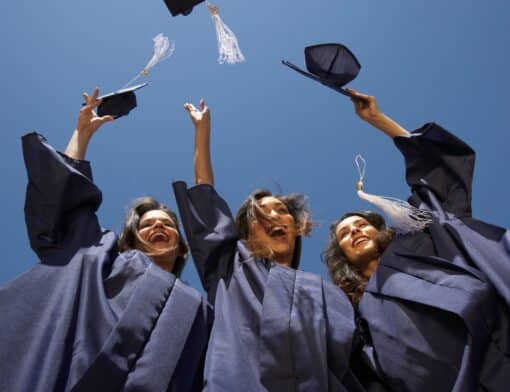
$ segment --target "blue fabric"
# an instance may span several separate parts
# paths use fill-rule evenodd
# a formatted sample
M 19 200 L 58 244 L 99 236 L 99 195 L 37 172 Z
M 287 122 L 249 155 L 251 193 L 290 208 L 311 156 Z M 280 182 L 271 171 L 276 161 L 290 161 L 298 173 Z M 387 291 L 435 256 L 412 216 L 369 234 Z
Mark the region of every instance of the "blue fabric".
M 508 313 L 510 280 L 510 256 L 508 244 L 508 231 L 471 218 L 471 185 L 474 166 L 474 151 L 462 141 L 436 124 L 428 124 L 407 138 L 397 137 L 394 144 L 402 151 L 406 162 L 406 179 L 412 189 L 411 203 L 420 208 L 432 211 L 436 220 L 423 231 L 406 235 L 397 235 L 381 257 L 378 267 L 368 284 L 359 306 L 360 313 L 368 323 L 379 366 L 391 390 L 406 391 L 507 391 L 510 378 Z
M 206 358 L 205 379 L 207 391 L 320 391 L 344 391 L 348 385 L 351 391 L 358 387 L 348 368 L 354 329 L 354 319 L 353 310 L 346 296 L 341 290 L 312 274 L 285 267 L 273 262 L 255 257 L 251 253 L 239 239 L 229 207 L 210 185 L 199 185 L 189 189 L 184 182 L 175 182 L 174 189 L 177 203 L 192 255 L 203 284 L 215 306 L 215 317 Z
M 153 264 L 148 257 L 136 250 L 118 254 L 116 234 L 100 228 L 95 212 L 101 203 L 101 193 L 93 183 L 89 162 L 77 161 L 56 152 L 40 135 L 33 133 L 23 137 L 23 146 L 28 175 L 28 182 L 25 212 L 30 243 L 42 262 L 0 289 L 0 312 L 3 321 L 0 330 L 0 391 L 114 391 L 118 390 L 155 391 L 185 391 L 200 390 L 203 359 L 207 342 L 206 305 L 197 291 L 185 285 L 173 275 Z

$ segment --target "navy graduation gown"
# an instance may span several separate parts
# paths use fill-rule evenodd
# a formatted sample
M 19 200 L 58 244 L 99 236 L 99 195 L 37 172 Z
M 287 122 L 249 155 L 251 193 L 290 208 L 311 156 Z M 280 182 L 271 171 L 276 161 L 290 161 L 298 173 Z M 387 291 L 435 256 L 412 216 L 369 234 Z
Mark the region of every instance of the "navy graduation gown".
M 368 323 L 379 367 L 391 389 L 399 391 L 473 391 L 478 390 L 501 391 L 507 390 L 510 377 L 508 311 L 510 287 L 510 237 L 508 231 L 471 218 L 471 186 L 474 164 L 474 151 L 463 142 L 436 124 L 428 124 L 408 137 L 398 137 L 393 140 L 403 154 L 406 162 L 406 179 L 412 189 L 411 204 L 433 212 L 435 219 L 424 231 L 406 235 L 397 235 L 382 255 L 377 269 L 369 281 L 359 305 L 360 313 Z
M 40 258 L 41 263 L 0 289 L 0 313 L 3 317 L 0 332 L 0 391 L 50 391 L 192 391 L 201 389 L 203 361 L 208 335 L 205 319 L 206 305 L 199 293 L 153 263 L 141 252 L 135 250 L 118 254 L 117 237 L 113 232 L 101 229 L 95 213 L 101 202 L 101 191 L 93 184 L 89 162 L 72 159 L 55 151 L 42 136 L 32 133 L 23 137 L 23 151 L 28 174 L 25 214 L 31 246 Z
M 207 353 L 205 371 L 206 391 L 331 391 L 356 390 L 359 386 L 348 369 L 354 326 L 352 306 L 343 292 L 315 275 L 292 269 L 254 256 L 239 239 L 229 207 L 211 185 L 199 185 L 189 189 L 184 182 L 175 182 L 174 189 L 177 203 L 192 255 L 203 284 L 215 307 L 215 318 Z

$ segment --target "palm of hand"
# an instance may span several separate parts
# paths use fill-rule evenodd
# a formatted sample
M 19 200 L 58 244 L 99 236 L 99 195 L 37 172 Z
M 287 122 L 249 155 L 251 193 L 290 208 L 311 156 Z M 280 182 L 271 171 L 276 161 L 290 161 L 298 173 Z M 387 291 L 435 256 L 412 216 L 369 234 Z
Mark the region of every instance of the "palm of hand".
M 200 100 L 200 109 L 196 108 L 192 103 L 186 103 L 184 106 L 188 112 L 191 118 L 193 123 L 196 127 L 202 125 L 207 125 L 210 121 L 210 113 L 208 108 L 203 100 Z
M 90 98 L 87 93 L 82 94 L 85 101 L 85 105 L 80 111 L 80 112 L 77 124 L 77 130 L 82 133 L 85 133 L 89 135 L 93 134 L 102 124 L 109 121 L 113 121 L 114 117 L 108 115 L 100 117 L 94 110 L 102 102 L 98 98 L 99 90 L 100 89 L 96 88 L 93 94 Z

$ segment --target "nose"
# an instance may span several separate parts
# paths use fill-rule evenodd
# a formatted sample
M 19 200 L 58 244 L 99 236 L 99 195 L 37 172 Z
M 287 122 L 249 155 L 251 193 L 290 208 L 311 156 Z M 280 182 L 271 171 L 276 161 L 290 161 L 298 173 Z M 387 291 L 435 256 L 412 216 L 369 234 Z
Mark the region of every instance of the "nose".
M 360 228 L 356 226 L 352 226 L 351 229 L 351 234 L 355 234 L 356 233 L 361 232 Z
M 162 221 L 158 219 L 154 221 L 153 227 L 157 228 L 155 227 L 160 227 L 164 226 Z

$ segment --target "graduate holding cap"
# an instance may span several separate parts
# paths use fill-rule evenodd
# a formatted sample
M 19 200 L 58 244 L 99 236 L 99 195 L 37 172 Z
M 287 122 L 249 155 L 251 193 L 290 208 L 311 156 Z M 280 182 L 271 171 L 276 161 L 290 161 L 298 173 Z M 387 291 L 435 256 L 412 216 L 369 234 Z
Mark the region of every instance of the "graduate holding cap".
M 0 332 L 0 391 L 49 391 L 199 391 L 202 387 L 202 368 L 208 336 L 206 303 L 197 291 L 183 283 L 179 278 L 186 259 L 187 250 L 176 215 L 164 205 L 149 197 L 137 199 L 128 211 L 121 236 L 101 227 L 95 214 L 102 201 L 102 193 L 93 182 L 90 163 L 84 159 L 90 139 L 103 124 L 113 120 L 112 115 L 98 116 L 94 111 L 101 103 L 98 89 L 90 96 L 84 95 L 86 102 L 79 115 L 77 126 L 64 153 L 56 152 L 40 134 L 32 133 L 23 136 L 23 149 L 28 178 L 25 208 L 26 221 L 30 243 L 40 260 L 31 270 L 0 288 L 0 313 L 3 317 Z
M 210 154 L 210 112 L 203 100 L 198 108 L 189 103 L 185 105 L 195 127 L 195 151 L 194 156 L 195 186 L 190 188 L 183 182 L 174 183 L 175 197 L 194 262 L 210 301 L 215 306 L 215 318 L 207 353 L 205 369 L 205 382 L 207 391 L 332 391 L 358 391 L 361 386 L 348 370 L 354 329 L 354 316 L 352 307 L 344 293 L 318 276 L 299 270 L 302 238 L 311 231 L 311 220 L 303 194 L 278 195 L 266 190 L 255 191 L 244 201 L 235 218 L 228 205 L 215 189 Z
M 391 137 L 405 158 L 406 178 L 412 193 L 409 203 L 367 194 L 362 191 L 362 183 L 358 183 L 358 194 L 380 206 L 392 219 L 392 227 L 388 228 L 382 216 L 372 211 L 350 211 L 331 226 L 329 242 L 325 257 L 333 281 L 346 292 L 356 308 L 358 329 L 363 336 L 354 351 L 355 374 L 377 374 L 392 391 L 508 391 L 510 360 L 510 231 L 478 220 L 471 216 L 471 190 L 475 151 L 461 140 L 437 124 L 430 123 L 410 133 L 379 110 L 375 98 L 350 90 L 358 116 Z

